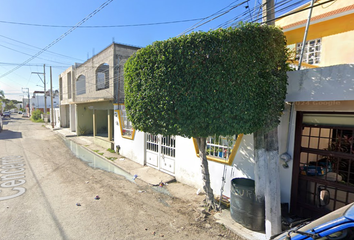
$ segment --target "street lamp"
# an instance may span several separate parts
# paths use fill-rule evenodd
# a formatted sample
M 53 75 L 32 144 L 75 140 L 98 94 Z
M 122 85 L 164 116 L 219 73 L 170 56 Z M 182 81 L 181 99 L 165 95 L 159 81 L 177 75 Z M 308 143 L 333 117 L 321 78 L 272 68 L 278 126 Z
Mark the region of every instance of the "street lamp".
M 30 74 L 37 74 L 38 76 L 41 80 L 44 85 L 44 102 L 45 106 L 44 111 L 44 118 L 47 119 L 47 110 L 46 95 L 46 85 L 45 70 L 45 65 L 44 63 L 43 68 L 44 68 L 43 73 L 39 72 L 33 72 Z M 43 76 L 44 80 L 43 81 L 40 75 L 43 74 Z

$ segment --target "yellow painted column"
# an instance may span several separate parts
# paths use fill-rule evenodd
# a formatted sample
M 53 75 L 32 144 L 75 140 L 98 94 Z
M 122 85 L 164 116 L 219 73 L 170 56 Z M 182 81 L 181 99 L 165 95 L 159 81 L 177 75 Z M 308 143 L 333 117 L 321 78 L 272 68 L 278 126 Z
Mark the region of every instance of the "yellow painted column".
M 97 133 L 96 124 L 96 120 L 95 109 L 93 109 L 93 136 L 95 137 Z
M 111 119 L 112 121 L 111 116 L 112 118 L 111 110 L 108 109 L 107 112 L 108 110 L 108 140 L 111 141 L 112 139 L 112 123 Z

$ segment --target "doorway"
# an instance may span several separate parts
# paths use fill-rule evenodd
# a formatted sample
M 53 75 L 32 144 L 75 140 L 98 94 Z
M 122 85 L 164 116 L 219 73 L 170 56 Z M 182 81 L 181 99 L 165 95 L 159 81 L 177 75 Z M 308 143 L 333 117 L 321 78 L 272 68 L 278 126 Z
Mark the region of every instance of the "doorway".
M 297 112 L 297 120 L 295 133 L 294 162 L 292 185 L 291 205 L 292 213 L 296 214 L 302 217 L 317 218 L 346 205 L 354 201 L 354 113 L 330 113 L 308 112 Z
M 170 136 L 156 135 L 148 133 L 146 135 L 146 164 L 149 166 L 157 169 L 172 175 L 174 175 L 175 171 L 175 166 L 176 144 L 176 136 Z

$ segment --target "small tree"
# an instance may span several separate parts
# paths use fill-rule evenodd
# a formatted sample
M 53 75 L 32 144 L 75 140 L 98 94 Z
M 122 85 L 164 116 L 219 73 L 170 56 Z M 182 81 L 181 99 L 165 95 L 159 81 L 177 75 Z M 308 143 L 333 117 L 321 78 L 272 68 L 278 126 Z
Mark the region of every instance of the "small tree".
M 12 100 L 11 100 L 7 102 L 5 106 L 5 110 L 10 110 L 16 108 L 16 106 Z
M 125 63 L 125 105 L 128 112 L 128 116 L 136 129 L 154 134 L 177 135 L 197 138 L 201 162 L 206 200 L 211 207 L 215 207 L 213 192 L 210 186 L 208 163 L 205 152 L 207 137 L 215 134 L 224 136 L 242 133 L 246 134 L 255 132 L 260 129 L 266 130 L 278 125 L 280 115 L 283 109 L 287 83 L 285 38 L 281 30 L 270 26 L 255 24 L 246 24 L 237 29 L 222 29 L 206 32 L 198 32 L 164 41 L 158 41 L 140 50 Z
M 41 110 L 37 109 L 33 111 L 32 110 L 32 114 L 31 119 L 35 122 L 44 122 L 41 117 L 41 115 L 43 112 Z

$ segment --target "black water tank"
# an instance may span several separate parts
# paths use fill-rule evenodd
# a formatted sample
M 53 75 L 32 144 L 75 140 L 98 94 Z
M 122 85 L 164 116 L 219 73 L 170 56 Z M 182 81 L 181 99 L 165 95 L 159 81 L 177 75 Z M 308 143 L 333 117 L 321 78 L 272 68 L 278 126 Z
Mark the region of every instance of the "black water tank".
M 250 179 L 242 178 L 234 178 L 231 182 L 231 200 L 230 207 L 231 217 L 237 222 L 247 228 L 254 231 L 265 232 L 265 207 L 264 198 L 257 198 L 255 195 L 255 184 L 254 180 Z

